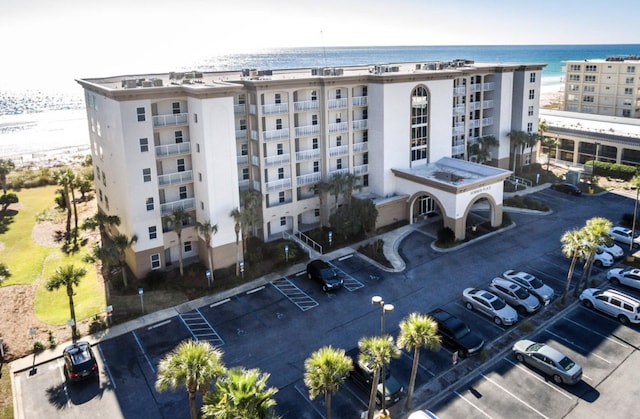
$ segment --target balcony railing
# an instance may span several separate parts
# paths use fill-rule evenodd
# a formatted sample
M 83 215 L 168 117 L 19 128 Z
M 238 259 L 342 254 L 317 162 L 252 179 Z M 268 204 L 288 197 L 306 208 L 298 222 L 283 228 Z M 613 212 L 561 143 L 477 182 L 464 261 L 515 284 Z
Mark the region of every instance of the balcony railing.
M 329 178 L 333 178 L 335 176 L 339 174 L 346 174 L 350 171 L 346 168 L 342 169 L 337 169 L 329 172 Z
M 249 104 L 249 113 L 253 115 L 256 115 L 257 113 L 257 106 L 255 104 L 251 104 L 250 106 Z
M 487 82 L 483 84 L 483 88 L 485 92 L 486 91 L 494 90 L 495 83 L 493 82 Z
M 331 147 L 329 150 L 330 157 L 335 157 L 348 154 L 348 147 L 347 145 L 343 145 L 341 146 Z
M 335 123 L 329 124 L 329 132 L 331 133 L 335 133 L 344 132 L 348 131 L 348 123 L 346 122 L 338 122 L 340 123 Z
M 245 104 L 234 104 L 234 113 L 237 114 L 243 114 L 246 112 L 246 108 Z
M 300 161 L 307 160 L 318 159 L 320 156 L 320 150 L 318 149 L 308 149 L 310 150 L 305 150 L 297 151 L 296 154 L 296 160 Z
M 320 126 L 318 125 L 309 125 L 305 126 L 295 127 L 295 133 L 296 137 L 301 137 L 305 136 L 318 135 L 320 131 Z
M 362 164 L 364 165 L 359 165 L 354 167 L 354 174 L 356 175 L 360 175 L 368 173 L 368 164 Z
M 288 111 L 288 103 L 282 103 L 278 104 L 272 104 L 262 105 L 262 110 L 263 114 L 268 115 L 272 114 L 287 113 Z
M 367 106 L 368 104 L 368 97 L 366 96 L 358 96 L 352 98 L 352 105 L 355 106 Z
M 463 124 L 462 126 L 458 126 L 454 127 L 452 131 L 453 135 L 461 135 L 465 133 L 465 129 Z
M 289 137 L 289 129 L 287 128 L 282 128 L 284 129 L 279 129 L 273 130 L 263 131 L 263 137 L 265 141 L 275 140 Z
M 492 117 L 482 118 L 482 126 L 486 126 L 494 124 L 493 123 L 493 119 Z
M 249 160 L 249 156 L 247 155 L 238 155 L 237 158 L 237 164 L 242 165 L 247 165 Z
M 329 99 L 328 102 L 328 108 L 330 109 L 334 109 L 345 108 L 349 105 L 348 104 L 347 98 L 343 98 L 339 99 Z
M 318 110 L 319 108 L 319 101 L 315 100 L 308 100 L 306 101 L 300 101 L 294 102 L 294 108 L 295 112 L 302 112 L 314 110 Z
M 461 96 L 466 94 L 466 86 L 460 86 L 455 88 L 454 87 L 453 94 L 457 96 Z
M 155 146 L 156 157 L 160 157 L 171 156 L 183 154 L 189 154 L 191 151 L 190 141 L 179 143 Z
M 282 179 L 279 179 L 275 181 L 267 182 L 266 184 L 266 188 L 268 193 L 280 191 L 288 189 L 292 188 L 291 187 L 291 178 L 286 178 Z
M 452 149 L 452 155 L 457 155 L 464 154 L 465 150 L 465 146 L 464 145 L 460 145 L 458 146 L 453 146 Z
M 360 120 L 354 120 L 353 123 L 353 129 L 355 130 L 366 129 L 368 126 L 368 120 L 366 119 L 362 119 Z
M 266 166 L 278 165 L 285 164 L 290 162 L 290 154 L 286 153 L 288 154 L 282 154 L 278 155 L 268 156 L 264 158 L 264 162 Z
M 268 208 L 270 208 L 284 205 L 288 204 L 292 202 L 292 198 L 285 198 L 285 199 L 281 201 L 279 200 L 275 202 L 269 202 L 268 204 Z
M 177 172 L 168 174 L 158 175 L 158 185 L 161 186 L 173 185 L 178 184 L 192 182 L 193 178 L 193 173 L 191 169 L 187 171 Z
M 251 185 L 253 185 L 252 189 L 257 191 L 261 191 L 261 186 L 259 181 L 252 181 L 248 179 L 244 180 L 240 180 L 238 181 L 238 185 L 240 190 L 245 190 L 249 189 Z
M 177 209 L 188 210 L 195 208 L 195 198 L 189 198 L 185 199 L 161 204 L 161 211 L 162 215 L 166 215 L 171 213 Z
M 299 186 L 303 186 L 320 182 L 321 178 L 321 174 L 320 172 L 316 172 L 314 173 L 297 176 L 296 181 L 297 179 L 297 185 Z
M 251 130 L 251 140 L 257 141 L 258 139 L 258 131 L 254 130 Z
M 155 115 L 153 117 L 153 127 L 164 127 L 169 126 L 188 125 L 188 113 L 181 113 L 177 114 Z
M 235 135 L 236 139 L 246 139 L 247 137 L 247 130 L 245 129 L 241 129 L 243 130 L 237 130 L 235 131 Z
M 353 149 L 354 153 L 359 153 L 368 151 L 368 142 L 361 142 L 357 143 L 354 143 L 353 145 Z
M 453 115 L 456 116 L 464 115 L 465 113 L 465 106 L 463 105 L 458 105 L 454 107 L 453 111 Z M 473 110 L 472 108 L 469 109 Z M 472 106 L 471 104 L 470 106 Z

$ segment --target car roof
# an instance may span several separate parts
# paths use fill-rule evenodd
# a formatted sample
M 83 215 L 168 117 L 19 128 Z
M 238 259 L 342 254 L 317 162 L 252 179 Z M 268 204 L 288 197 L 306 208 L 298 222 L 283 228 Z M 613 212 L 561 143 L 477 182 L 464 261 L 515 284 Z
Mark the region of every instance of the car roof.
M 640 306 L 640 300 L 637 299 L 629 295 L 614 289 L 607 289 L 605 290 L 596 290 L 593 294 L 603 295 L 614 296 L 625 301 L 626 302 L 631 304 Z
M 631 268 L 623 269 L 617 268 L 620 269 L 619 272 L 629 273 L 633 274 L 640 275 L 640 269 L 636 268 Z
M 537 352 L 547 357 L 548 358 L 558 362 L 564 358 L 565 356 L 564 354 L 552 347 L 546 344 L 543 344 L 543 345 Z
M 626 233 L 630 233 L 632 231 L 626 227 L 616 226 L 611 229 L 613 231 L 621 231 Z
M 507 279 L 503 278 L 493 278 L 492 283 L 498 284 L 506 287 L 511 290 L 515 290 L 522 287 L 517 284 Z
M 326 262 L 325 261 L 320 259 L 317 259 L 310 262 L 309 262 L 308 266 L 310 266 L 318 268 L 323 268 L 331 266 Z
M 64 348 L 63 352 L 68 353 L 72 353 L 76 352 L 90 348 L 90 344 L 86 341 L 78 341 Z

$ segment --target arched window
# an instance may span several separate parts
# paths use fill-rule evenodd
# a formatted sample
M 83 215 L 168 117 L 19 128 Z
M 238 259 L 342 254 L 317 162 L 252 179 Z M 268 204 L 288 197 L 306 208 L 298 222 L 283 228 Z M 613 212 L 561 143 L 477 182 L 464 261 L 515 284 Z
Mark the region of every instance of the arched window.
M 411 96 L 411 136 L 410 143 L 411 165 L 417 162 L 428 163 L 428 156 L 429 134 L 428 126 L 429 118 L 429 93 L 426 87 L 419 86 L 413 89 Z

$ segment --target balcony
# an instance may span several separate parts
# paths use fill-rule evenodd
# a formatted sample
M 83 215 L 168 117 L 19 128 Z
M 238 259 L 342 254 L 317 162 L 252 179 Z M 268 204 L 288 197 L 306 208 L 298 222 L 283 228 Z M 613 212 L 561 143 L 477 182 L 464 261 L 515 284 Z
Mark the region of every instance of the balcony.
M 258 140 L 258 132 L 255 130 L 251 130 L 251 138 L 249 139 L 256 141 Z
M 346 122 L 339 122 L 335 123 L 329 124 L 329 131 L 330 133 L 334 133 L 347 132 L 348 130 L 348 123 Z
M 284 205 L 288 204 L 292 202 L 292 198 L 285 198 L 285 199 L 281 201 L 279 200 L 275 202 L 269 202 L 267 207 L 270 208 Z
M 246 129 L 243 129 L 239 130 L 235 130 L 235 136 L 237 140 L 240 140 L 247 139 L 247 131 Z
M 302 137 L 307 136 L 318 135 L 320 132 L 320 126 L 318 125 L 309 125 L 305 126 L 295 127 L 295 133 L 296 137 Z
M 453 146 L 452 149 L 452 156 L 455 155 L 463 155 L 465 151 L 465 146 L 463 145 L 459 145 L 457 146 Z
M 168 174 L 160 175 L 158 177 L 158 186 L 164 186 L 188 183 L 193 181 L 193 173 L 191 169 L 187 171 L 177 172 Z
M 266 182 L 266 188 L 268 193 L 277 192 L 284 190 L 291 189 L 291 178 L 282 178 L 284 179 L 279 179 L 275 181 L 270 182 Z
M 237 158 L 237 164 L 240 165 L 247 165 L 249 161 L 249 156 L 247 155 L 238 155 Z
M 493 119 L 492 117 L 482 118 L 482 126 L 488 126 L 493 124 Z
M 300 101 L 294 102 L 294 108 L 295 112 L 303 112 L 307 111 L 318 110 L 319 108 L 319 102 L 316 100 L 308 100 L 306 101 Z
M 368 172 L 368 164 L 362 164 L 364 165 L 359 165 L 354 167 L 354 174 L 356 175 L 360 175 L 367 174 Z
M 252 181 L 249 179 L 245 179 L 247 180 L 239 180 L 238 182 L 238 186 L 240 190 L 246 190 L 250 189 L 250 188 L 254 190 L 259 191 L 261 190 L 260 182 L 258 181 Z
M 354 143 L 353 145 L 353 149 L 354 153 L 358 153 L 367 152 L 368 150 L 368 142 L 360 142 L 358 143 Z
M 466 86 L 460 86 L 453 89 L 453 92 L 455 96 L 462 96 L 466 94 Z
M 256 115 L 257 113 L 257 106 L 253 104 L 249 105 L 249 113 L 253 115 Z
M 347 98 L 342 98 L 338 99 L 330 99 L 327 101 L 329 110 L 330 109 L 336 109 L 347 108 L 348 104 Z
M 186 142 L 178 143 L 163 145 L 155 146 L 155 152 L 157 157 L 174 156 L 184 154 L 190 154 L 191 150 L 190 142 Z
M 153 127 L 167 127 L 183 125 L 187 125 L 189 121 L 188 118 L 189 113 L 181 113 L 177 114 L 155 115 L 153 117 Z
M 166 215 L 170 214 L 176 210 L 181 209 L 187 211 L 195 208 L 195 198 L 188 198 L 186 199 L 180 200 L 161 204 L 161 214 Z
M 485 91 L 489 91 L 494 90 L 495 83 L 493 82 L 487 82 L 483 84 L 483 90 Z
M 297 179 L 297 183 L 298 187 L 303 186 L 317 183 L 321 181 L 321 174 L 320 172 L 316 172 L 314 173 L 297 176 L 296 181 Z
M 346 168 L 342 169 L 337 169 L 329 172 L 329 177 L 330 179 L 339 174 L 346 174 L 350 171 Z
M 348 153 L 348 147 L 347 145 L 343 145 L 341 146 L 332 147 L 329 149 L 329 153 L 330 157 L 335 157 L 345 155 L 349 154 Z
M 245 104 L 234 104 L 234 114 L 243 114 L 246 112 L 246 108 Z
M 353 123 L 353 129 L 356 130 L 367 129 L 368 125 L 368 120 L 366 119 L 362 119 L 360 120 L 354 120 Z
M 297 151 L 296 154 L 296 160 L 301 161 L 318 159 L 320 156 L 320 150 L 318 149 L 308 149 L 310 150 L 305 150 Z
M 281 103 L 279 104 L 274 104 L 262 105 L 262 113 L 266 115 L 271 115 L 275 114 L 288 113 L 288 103 Z
M 458 105 L 453 108 L 453 116 L 460 116 L 465 114 L 465 105 Z M 470 106 L 470 110 L 474 110 L 472 106 L 474 105 L 472 103 Z
M 452 134 L 455 135 L 462 135 L 466 132 L 465 131 L 464 125 L 461 125 L 453 127 Z
M 352 98 L 352 105 L 355 106 L 367 106 L 368 104 L 368 97 L 366 96 L 358 96 Z
M 288 127 L 283 129 L 279 129 L 273 130 L 263 131 L 263 139 L 266 141 L 276 140 L 289 137 L 289 131 Z
M 286 153 L 288 154 L 282 154 L 271 156 L 265 157 L 264 160 L 264 164 L 267 166 L 280 165 L 285 164 L 290 162 L 290 154 Z

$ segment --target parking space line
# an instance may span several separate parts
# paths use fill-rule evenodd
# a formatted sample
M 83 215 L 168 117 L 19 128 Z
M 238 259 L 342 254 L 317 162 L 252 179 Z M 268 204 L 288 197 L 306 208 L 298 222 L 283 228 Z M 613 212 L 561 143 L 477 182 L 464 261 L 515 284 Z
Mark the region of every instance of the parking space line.
M 423 366 L 422 366 L 419 362 L 418 367 L 429 374 L 433 377 L 437 376 L 436 375 L 436 374 L 430 371 L 430 370 Z M 409 359 L 413 361 L 413 356 L 412 356 L 407 353 L 403 351 L 401 351 L 401 354 Z
M 96 345 L 103 361 L 103 366 L 106 371 L 109 378 L 110 382 L 111 385 L 114 390 L 117 389 L 117 386 L 108 366 L 108 364 L 103 352 L 100 346 Z
M 548 419 L 550 419 L 548 417 L 520 398 L 505 388 L 489 377 L 481 373 L 481 376 L 491 383 L 498 387 L 518 401 L 523 404 L 529 408 L 533 411 L 537 413 L 542 417 Z
M 631 349 L 631 347 L 626 345 L 618 340 L 597 332 L 583 325 L 568 318 L 563 319 L 590 332 L 597 335 L 598 336 L 606 339 L 621 346 L 626 349 Z
M 525 372 L 535 379 L 553 389 L 570 400 L 573 400 L 573 397 L 560 390 L 559 388 L 552 385 L 547 381 L 542 379 L 539 375 L 532 372 L 523 364 L 514 362 L 509 359 L 505 357 L 503 359 L 509 363 Z
M 145 350 L 138 336 L 135 331 L 131 332 L 138 345 L 140 349 L 147 361 L 153 373 L 157 373 L 148 354 Z
M 271 285 L 304 312 L 319 305 L 319 303 L 295 285 L 292 281 L 285 277 L 272 281 Z M 295 276 L 301 275 L 299 274 Z
M 454 391 L 454 395 L 455 394 L 461 399 L 467 403 L 472 407 L 482 414 L 486 417 L 492 419 L 494 418 L 488 414 L 473 403 L 465 398 L 465 397 L 456 391 Z
M 66 400 L 66 407 L 67 409 L 71 407 L 71 403 L 70 396 L 68 390 L 68 383 L 66 379 L 66 377 L 64 373 L 64 364 L 59 358 L 57 361 L 58 366 L 57 368 L 59 369 L 61 376 L 62 379 L 64 392 Z
M 353 257 L 353 253 L 346 255 L 339 258 L 338 259 L 339 261 L 343 261 Z
M 212 308 L 226 303 L 232 300 L 230 298 L 226 298 L 226 299 L 219 301 L 209 305 L 210 308 Z
M 311 407 L 320 417 L 324 417 L 324 413 L 318 410 L 311 399 L 308 396 L 308 391 L 303 391 L 296 385 L 294 385 L 294 390 L 295 388 L 296 392 L 300 394 L 303 398 Z
M 180 314 L 179 317 L 192 336 L 197 341 L 206 341 L 211 344 L 215 348 L 224 345 L 224 341 L 211 324 L 197 308 L 189 312 Z
M 245 293 L 246 295 L 250 295 L 256 292 L 258 292 L 265 289 L 265 286 L 260 286 L 260 287 L 250 290 Z
M 559 339 L 564 341 L 583 351 L 585 353 L 589 353 L 594 356 L 609 364 L 611 364 L 612 363 L 608 360 L 597 354 L 592 351 L 590 351 L 574 342 L 559 335 L 555 333 L 548 329 L 547 328 L 546 332 L 558 338 Z
M 331 263 L 330 264 L 331 266 L 342 274 L 344 282 L 343 286 L 350 292 L 352 292 L 356 290 L 364 287 L 364 284 Z
M 151 330 L 161 326 L 163 326 L 167 324 L 171 323 L 171 320 L 165 320 L 165 321 L 158 323 L 157 323 L 153 325 L 148 327 L 147 330 Z

